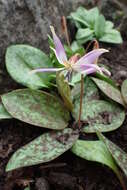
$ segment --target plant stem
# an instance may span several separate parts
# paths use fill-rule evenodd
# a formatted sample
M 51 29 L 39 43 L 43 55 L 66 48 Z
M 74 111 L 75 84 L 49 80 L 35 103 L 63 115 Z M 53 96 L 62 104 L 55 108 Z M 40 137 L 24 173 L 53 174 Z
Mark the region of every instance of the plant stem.
M 62 16 L 62 23 L 61 21 L 62 25 L 63 31 L 65 34 L 66 40 L 69 47 L 70 47 L 70 43 L 68 31 L 67 24 L 65 16 Z
M 80 98 L 80 103 L 79 114 L 78 123 L 78 127 L 80 128 L 81 121 L 82 107 L 83 95 L 84 87 L 83 89 L 84 83 L 84 78 L 82 73 L 81 75 L 81 85 Z
M 119 171 L 117 171 L 115 172 L 119 180 L 123 190 L 127 190 L 127 188 L 123 178 Z

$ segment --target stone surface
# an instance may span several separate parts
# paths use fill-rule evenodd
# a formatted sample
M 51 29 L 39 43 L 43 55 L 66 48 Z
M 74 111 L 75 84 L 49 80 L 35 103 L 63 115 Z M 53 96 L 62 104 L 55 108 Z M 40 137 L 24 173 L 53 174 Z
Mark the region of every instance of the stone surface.
M 102 14 L 106 17 L 106 19 L 110 20 L 114 22 L 115 22 L 115 23 L 117 27 L 120 23 L 123 16 L 124 16 L 125 6 L 124 7 L 122 3 L 121 5 L 121 1 L 117 0 L 99 0 L 99 3 L 98 4 Z

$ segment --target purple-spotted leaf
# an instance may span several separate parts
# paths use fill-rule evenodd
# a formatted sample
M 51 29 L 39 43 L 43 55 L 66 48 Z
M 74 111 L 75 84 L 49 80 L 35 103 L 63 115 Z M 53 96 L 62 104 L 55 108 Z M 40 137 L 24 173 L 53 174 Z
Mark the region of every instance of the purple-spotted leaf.
M 52 132 L 46 133 L 40 136 L 21 148 L 14 153 L 8 163 L 6 169 L 6 171 L 8 171 L 23 167 L 35 165 L 51 161 L 58 157 L 65 152 L 70 149 L 76 140 L 77 140 L 78 136 L 77 132 L 76 132 L 69 128 L 68 128 L 61 131 L 55 132 L 56 131 Z
M 119 147 L 109 140 L 98 131 L 97 132 L 99 139 L 103 141 L 111 154 L 114 159 L 118 165 L 122 170 L 127 177 L 127 153 L 125 152 Z
M 52 64 L 50 60 L 46 54 L 42 51 L 38 49 L 28 45 L 13 45 L 7 48 L 6 57 L 6 66 L 9 73 L 13 79 L 19 83 L 23 84 L 25 86 L 29 87 L 33 89 L 36 89 L 44 87 L 48 87 L 49 83 L 49 82 L 51 79 L 51 74 L 49 73 L 43 73 L 29 74 L 29 72 L 33 69 L 35 69 L 45 67 L 52 67 Z
M 93 133 L 97 131 L 95 130 L 98 130 L 102 132 L 107 132 L 115 130 L 122 125 L 123 122 L 125 118 L 125 113 L 123 109 L 116 104 L 101 100 L 94 100 L 87 103 L 83 104 L 81 121 L 82 120 L 85 124 L 84 125 L 83 131 L 87 133 Z M 79 105 L 77 105 L 77 110 L 75 106 L 74 112 L 75 111 L 74 113 L 77 119 L 78 119 L 78 115 Z
M 126 104 L 127 104 L 127 79 L 125 80 L 124 81 L 122 84 L 121 90 L 123 98 Z
M 117 173 L 117 166 L 112 157 L 106 146 L 103 142 L 98 140 L 99 141 L 91 141 L 77 140 L 74 144 L 71 149 L 72 152 L 78 156 L 89 161 L 93 161 L 98 162 L 102 164 L 104 164 L 109 167 L 116 173 Z
M 69 113 L 65 107 L 63 105 L 59 99 L 59 98 L 52 95 L 48 93 L 43 92 L 43 91 L 27 89 L 19 89 L 21 90 L 16 90 L 6 94 L 2 95 L 2 101 L 6 109 L 9 113 L 9 114 L 15 118 L 30 124 L 40 127 L 59 130 L 64 128 L 67 127 L 70 117 Z
M 72 111 L 73 107 L 72 99 L 71 95 L 71 91 L 70 87 L 68 83 L 65 79 L 63 74 L 61 73 L 56 73 L 56 81 L 58 90 L 60 94 L 64 101 L 65 106 L 69 109 L 68 110 Z
M 0 103 L 0 119 L 9 119 L 13 117 L 7 112 L 2 103 Z
M 92 79 L 96 84 L 101 91 L 111 99 L 122 105 L 124 105 L 124 104 L 120 91 L 108 83 L 102 80 L 92 77 Z
M 94 100 L 98 100 L 99 98 L 99 93 L 98 89 L 93 81 L 87 76 L 86 76 L 84 80 L 84 85 L 83 90 L 84 88 L 83 97 L 83 104 L 87 103 L 89 101 Z M 73 91 L 71 91 L 74 103 L 74 105 L 79 104 L 80 104 L 80 100 L 81 84 L 79 83 L 77 83 L 72 90 Z

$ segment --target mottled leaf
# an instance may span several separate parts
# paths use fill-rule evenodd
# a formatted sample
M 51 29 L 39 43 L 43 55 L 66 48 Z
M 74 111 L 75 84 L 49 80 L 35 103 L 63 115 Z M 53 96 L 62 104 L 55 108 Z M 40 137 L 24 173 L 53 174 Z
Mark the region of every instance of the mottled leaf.
M 72 146 L 77 139 L 78 138 L 78 134 L 76 132 L 69 128 L 68 128 L 61 131 L 56 132 L 52 132 L 46 133 L 40 136 L 18 150 L 13 154 L 7 165 L 6 170 L 7 171 L 8 171 L 23 167 L 30 166 L 34 165 L 51 161 L 58 157 L 72 147 Z
M 97 88 L 93 81 L 88 77 L 85 77 L 84 81 L 84 85 L 83 90 L 84 91 L 83 94 L 83 104 L 87 102 L 92 100 L 96 100 L 99 99 L 99 93 Z M 72 90 L 72 93 L 71 91 L 73 98 L 75 106 L 76 104 L 80 104 L 80 100 L 81 84 L 79 83 L 77 83 Z M 80 77 L 81 79 L 81 76 Z
M 0 103 L 0 119 L 9 119 L 13 117 L 7 112 L 2 103 Z
M 71 151 L 78 156 L 89 161 L 93 161 L 98 162 L 102 164 L 104 164 L 109 167 L 116 173 L 117 171 L 117 167 L 115 162 L 114 161 L 114 160 L 111 155 L 106 146 L 103 142 L 98 140 L 99 141 L 91 141 L 77 140 L 73 146 L 72 145 Z
M 123 171 L 126 176 L 127 176 L 127 153 L 125 152 L 119 147 L 109 140 L 98 131 L 97 133 L 101 141 L 102 140 L 104 142 L 109 151 L 116 162 Z
M 50 60 L 47 55 L 40 50 L 31 46 L 27 45 L 13 45 L 7 48 L 6 57 L 6 66 L 9 73 L 14 80 L 24 85 L 25 86 L 35 89 L 37 89 L 43 87 L 47 87 L 48 84 L 49 86 L 49 82 L 51 79 L 51 74 L 47 73 L 42 73 L 30 74 L 29 72 L 33 69 L 45 67 L 52 67 L 52 62 L 51 64 Z
M 84 104 L 83 104 L 81 120 L 84 122 L 84 126 L 83 131 L 87 133 L 93 133 L 97 130 L 104 132 L 107 132 L 112 131 L 116 129 L 121 126 L 125 118 L 125 113 L 123 109 L 116 104 L 101 100 L 92 100 L 94 101 L 90 101 Z M 78 119 L 78 115 L 79 105 L 80 104 L 76 105 L 75 106 L 73 114 L 76 119 Z
M 60 73 L 56 73 L 56 81 L 58 90 L 64 101 L 64 103 L 68 109 L 68 110 L 72 111 L 73 107 L 72 99 L 71 95 L 71 91 L 70 87 L 68 83 L 65 79 L 64 75 Z
M 117 89 L 118 89 L 118 88 L 115 81 L 113 80 L 109 77 L 105 75 L 103 75 L 98 72 L 95 73 L 97 74 L 95 74 L 97 78 L 98 78 L 108 83 Z
M 48 93 L 42 92 L 44 91 L 25 89 L 19 89 L 21 90 L 16 90 L 6 94 L 2 95 L 2 101 L 6 109 L 13 117 L 30 124 L 37 126 L 46 128 L 59 130 L 64 128 L 68 125 L 68 121 L 70 118 L 69 113 L 58 98 Z
M 121 90 L 123 98 L 126 104 L 127 104 L 127 79 L 125 80 L 124 81 L 122 84 Z
M 121 94 L 119 90 L 113 87 L 113 86 L 106 82 L 102 80 L 92 77 L 92 79 L 103 93 L 113 100 L 122 105 L 124 105 L 124 104 Z

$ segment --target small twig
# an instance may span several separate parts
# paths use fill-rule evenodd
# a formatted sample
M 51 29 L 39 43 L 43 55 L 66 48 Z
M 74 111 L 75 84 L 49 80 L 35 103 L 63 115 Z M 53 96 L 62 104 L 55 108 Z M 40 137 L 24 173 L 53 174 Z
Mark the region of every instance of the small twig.
M 80 129 L 81 118 L 82 112 L 82 105 L 83 99 L 83 95 L 84 91 L 83 93 L 84 89 L 83 87 L 84 85 L 84 78 L 82 73 L 81 76 L 81 86 L 80 99 L 80 105 L 79 112 L 78 125 Z
M 68 31 L 67 24 L 65 16 L 62 16 L 61 22 L 63 31 L 65 34 L 66 40 L 69 47 L 70 47 L 70 43 Z

